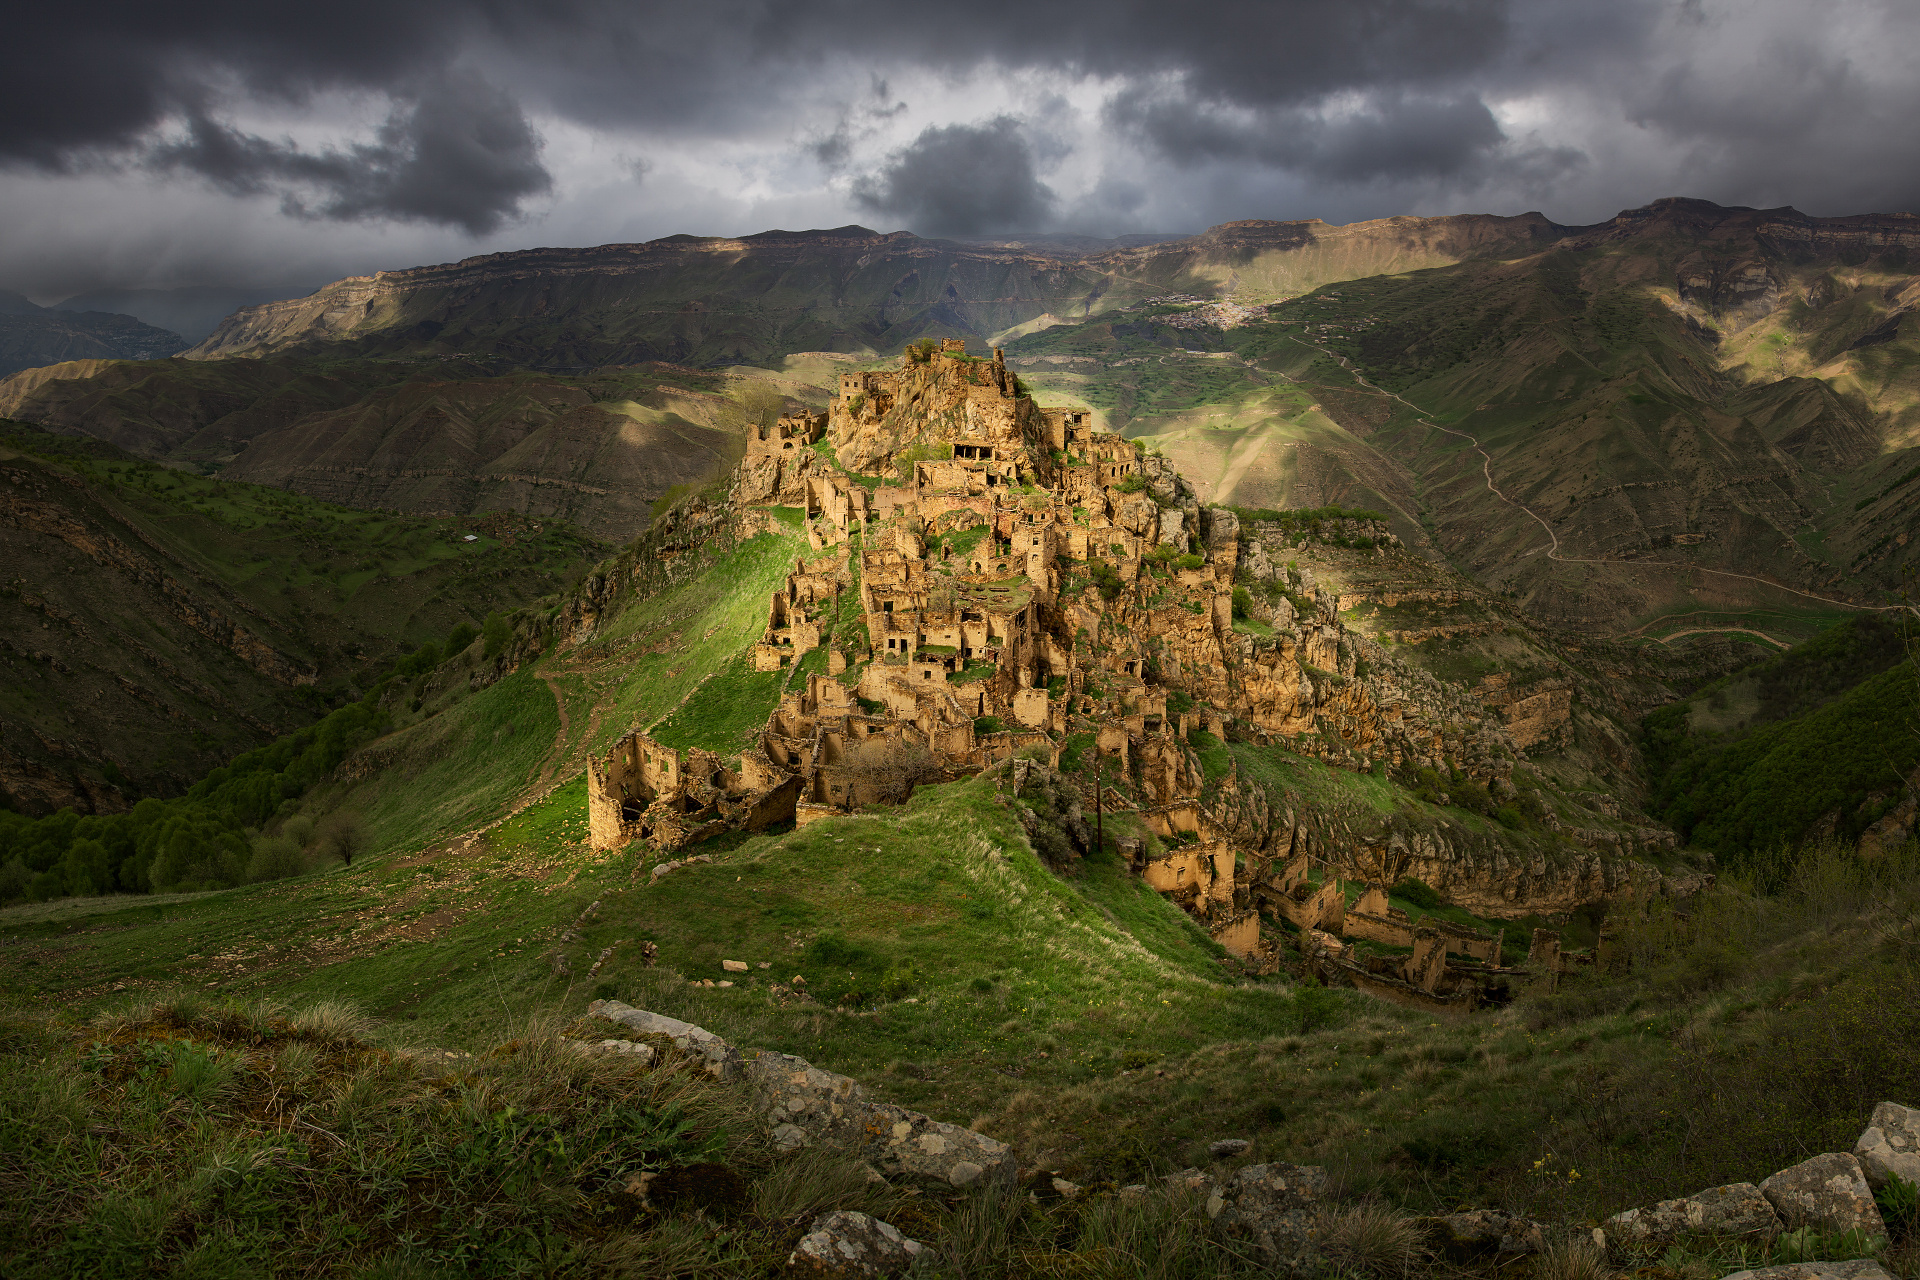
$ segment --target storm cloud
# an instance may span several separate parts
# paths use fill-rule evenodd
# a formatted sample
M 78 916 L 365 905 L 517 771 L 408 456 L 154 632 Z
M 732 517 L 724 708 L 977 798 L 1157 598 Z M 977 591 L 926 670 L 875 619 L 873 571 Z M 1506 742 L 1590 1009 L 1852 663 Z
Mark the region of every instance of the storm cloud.
M 1561 222 L 1588 222 L 1668 194 L 1832 214 L 1920 207 L 1920 85 L 1905 57 L 1920 39 L 1920 7 L 1879 0 L 1836 0 L 1815 10 L 1790 0 L 1226 0 L 1198 10 L 1143 0 L 994 0 L 934 13 L 866 0 L 712 0 L 700 6 L 619 0 L 346 0 L 323 8 L 199 0 L 168 8 L 124 0 L 83 0 L 15 15 L 0 90 L 0 214 L 15 232 L 0 248 L 0 284 L 44 297 L 67 289 L 285 279 L 285 263 L 331 275 L 538 243 L 581 243 L 864 221 L 928 233 L 1193 231 L 1224 220 L 1541 210 Z
M 1056 197 L 1036 176 L 1033 150 L 1012 118 L 1000 117 L 984 124 L 929 127 L 909 146 L 890 157 L 879 173 L 862 176 L 853 186 L 853 200 L 862 211 L 886 215 L 935 235 L 967 235 L 1042 227 L 1051 222 Z
M 145 162 L 159 171 L 193 173 L 232 195 L 277 194 L 283 211 L 296 216 L 344 220 L 389 220 L 440 223 L 477 235 L 495 230 L 517 215 L 522 200 L 550 190 L 551 178 L 538 159 L 539 138 L 511 97 L 469 73 L 442 76 L 418 92 L 404 92 L 372 141 L 310 152 L 289 141 L 273 141 L 240 132 L 197 112 L 190 119 L 185 137 L 151 147 Z

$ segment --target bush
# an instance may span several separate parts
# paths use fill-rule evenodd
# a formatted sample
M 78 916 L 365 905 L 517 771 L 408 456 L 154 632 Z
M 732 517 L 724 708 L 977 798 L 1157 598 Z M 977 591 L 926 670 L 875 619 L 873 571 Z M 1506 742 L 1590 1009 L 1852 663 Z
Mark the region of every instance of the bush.
M 450 659 L 464 652 L 480 634 L 470 623 L 463 621 L 458 623 L 451 629 L 444 645 L 444 653 L 446 658 Z
M 497 612 L 488 614 L 483 623 L 482 632 L 485 642 L 483 653 L 485 658 L 490 659 L 497 658 L 512 640 L 513 630 L 507 617 Z
M 251 884 L 282 879 L 302 874 L 307 870 L 307 860 L 299 844 L 292 838 L 283 835 L 256 837 L 252 843 L 251 855 L 247 867 L 246 878 Z
M 1389 889 L 1389 896 L 1403 900 L 1423 910 L 1431 911 L 1442 905 L 1443 900 L 1439 892 L 1418 878 L 1408 877 L 1400 880 Z
M 1289 1002 L 1289 1011 L 1297 1032 L 1302 1034 L 1334 1026 L 1339 1020 L 1344 1007 L 1340 997 L 1334 992 L 1324 987 L 1303 984 L 1295 987 Z

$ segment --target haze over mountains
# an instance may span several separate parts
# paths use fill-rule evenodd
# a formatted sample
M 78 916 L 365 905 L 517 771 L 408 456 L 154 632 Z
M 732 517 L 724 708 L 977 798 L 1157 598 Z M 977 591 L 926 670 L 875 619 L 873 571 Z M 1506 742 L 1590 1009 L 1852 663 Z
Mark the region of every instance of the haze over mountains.
M 144 322 L 132 316 L 97 310 L 70 311 L 41 307 L 19 294 L 0 290 L 0 371 L 5 373 L 73 360 L 112 359 L 144 360 L 174 354 L 191 344 L 179 334 Z
M 49 309 L 63 311 L 97 311 L 129 315 L 145 323 L 179 334 L 190 343 L 201 341 L 235 310 L 282 298 L 292 298 L 310 292 L 310 288 L 296 286 L 258 287 L 188 286 L 169 289 L 114 289 L 90 291 L 67 298 Z
M 1920 219 L 1904 214 L 1828 218 L 1668 199 L 1590 227 L 1561 226 L 1540 215 L 1227 223 L 1194 237 L 1085 242 L 1059 237 L 944 240 L 858 228 L 518 251 L 337 281 L 311 294 L 238 310 L 179 361 L 42 368 L 0 384 L 0 413 L 334 499 L 426 512 L 516 509 L 578 516 L 603 537 L 630 537 L 648 502 L 722 456 L 704 401 L 746 376 L 820 404 L 839 364 L 883 357 L 919 338 L 957 334 L 1000 347 L 1045 398 L 1090 406 L 1106 425 L 1164 447 L 1209 499 L 1256 507 L 1341 502 L 1387 509 L 1403 538 L 1518 596 L 1540 618 L 1616 632 L 1670 612 L 1767 613 L 1789 637 L 1799 616 L 1877 599 L 1908 563 L 1913 508 L 1902 480 L 1920 457 L 1920 376 L 1910 313 L 1920 297 Z M 602 371 L 659 361 L 636 399 Z M 616 516 L 595 493 L 631 493 L 632 516 Z M 1194 308 L 1230 299 L 1232 314 Z

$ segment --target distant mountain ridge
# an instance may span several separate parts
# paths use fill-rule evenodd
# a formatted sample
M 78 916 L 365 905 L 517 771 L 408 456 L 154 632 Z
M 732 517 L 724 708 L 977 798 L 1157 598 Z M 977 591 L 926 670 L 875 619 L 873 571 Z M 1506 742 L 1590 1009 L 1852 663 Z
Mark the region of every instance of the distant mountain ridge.
M 337 281 L 303 299 L 272 302 L 235 313 L 189 354 L 197 360 L 322 347 L 353 354 L 460 354 L 575 367 L 654 360 L 706 366 L 763 361 L 797 351 L 891 351 L 924 335 L 961 333 L 985 340 L 1046 318 L 1080 319 L 1167 292 L 1223 293 L 1242 287 L 1302 291 L 1333 280 L 1524 252 L 1565 233 L 1537 213 L 1511 218 L 1483 215 L 1389 219 L 1338 227 L 1316 222 L 1233 222 L 1196 236 L 1074 258 L 1053 251 L 923 238 L 908 232 L 881 233 L 857 226 L 802 232 L 773 231 L 737 238 L 674 236 L 645 243 L 515 251 Z
M 244 307 L 311 292 L 311 286 L 228 287 L 218 286 L 192 286 L 168 289 L 108 289 L 79 294 L 52 305 L 51 310 L 74 312 L 95 311 L 123 314 L 181 335 L 189 343 L 196 343 L 209 336 L 225 317 Z
M 76 360 L 150 359 L 175 354 L 190 345 L 181 335 L 126 315 L 93 310 L 70 312 L 41 307 L 16 292 L 0 291 L 0 376 L 57 363 Z
M 181 361 L 76 362 L 0 382 L 0 413 L 340 501 L 425 512 L 509 509 L 575 519 L 605 538 L 629 537 L 660 494 L 715 459 L 708 399 L 741 376 L 817 404 L 843 370 L 926 337 L 966 336 L 977 353 L 994 345 L 1049 403 L 1079 403 L 1128 436 L 1151 438 L 1211 500 L 1253 507 L 1365 506 L 1390 512 L 1399 536 L 1564 625 L 1613 633 L 1670 613 L 1776 638 L 1882 597 L 1920 547 L 1920 298 L 1920 219 L 1903 213 L 1827 217 L 1671 198 L 1583 227 L 1537 214 L 1398 217 L 1337 226 L 1318 221 L 1236 220 L 1192 236 L 1124 243 L 1018 236 L 958 242 L 852 227 L 507 252 L 355 278 L 237 312 Z

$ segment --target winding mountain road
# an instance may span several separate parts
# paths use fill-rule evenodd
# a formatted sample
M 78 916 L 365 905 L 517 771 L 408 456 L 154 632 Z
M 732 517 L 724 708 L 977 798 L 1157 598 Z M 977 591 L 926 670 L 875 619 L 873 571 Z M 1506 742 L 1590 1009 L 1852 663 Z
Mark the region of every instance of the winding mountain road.
M 1474 435 L 1433 421 L 1419 407 L 1398 394 L 1373 384 L 1344 357 L 1314 341 L 1312 346 L 1337 362 L 1363 387 L 1398 401 L 1412 411 L 1420 425 L 1459 437 L 1467 441 L 1482 458 L 1486 487 L 1495 497 L 1525 514 L 1542 528 L 1550 540 L 1546 558 L 1559 563 L 1649 567 L 1669 567 L 1716 576 L 1753 582 L 1832 606 L 1861 611 L 1888 612 L 1906 611 L 1920 618 L 1920 607 L 1904 604 L 1876 606 L 1829 598 L 1763 577 L 1711 569 L 1683 562 L 1583 558 L 1560 555 L 1558 535 L 1548 522 L 1523 503 L 1507 495 L 1497 486 L 1491 473 L 1491 457 Z M 1727 627 L 1723 628 L 1697 628 L 1681 634 L 1697 634 L 1707 632 L 1738 632 L 1763 635 L 1748 628 Z

